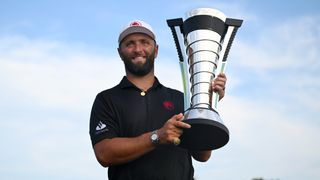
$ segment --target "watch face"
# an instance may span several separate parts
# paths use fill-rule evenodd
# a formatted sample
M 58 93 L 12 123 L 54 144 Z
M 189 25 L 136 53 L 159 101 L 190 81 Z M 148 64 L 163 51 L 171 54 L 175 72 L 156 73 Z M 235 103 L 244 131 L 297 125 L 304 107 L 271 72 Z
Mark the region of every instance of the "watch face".
M 153 144 L 158 144 L 159 143 L 159 139 L 156 131 L 154 131 L 151 136 L 152 137 L 150 137 Z
M 157 134 L 152 134 L 151 139 L 154 141 L 156 141 L 158 137 Z

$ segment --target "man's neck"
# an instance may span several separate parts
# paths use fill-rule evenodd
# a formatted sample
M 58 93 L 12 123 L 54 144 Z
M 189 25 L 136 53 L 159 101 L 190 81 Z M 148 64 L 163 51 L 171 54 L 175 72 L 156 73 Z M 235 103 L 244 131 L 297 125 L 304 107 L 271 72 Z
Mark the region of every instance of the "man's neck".
M 154 73 L 152 72 L 148 73 L 147 75 L 143 76 L 138 76 L 128 73 L 126 75 L 129 81 L 132 83 L 142 91 L 146 91 L 153 86 L 155 79 Z

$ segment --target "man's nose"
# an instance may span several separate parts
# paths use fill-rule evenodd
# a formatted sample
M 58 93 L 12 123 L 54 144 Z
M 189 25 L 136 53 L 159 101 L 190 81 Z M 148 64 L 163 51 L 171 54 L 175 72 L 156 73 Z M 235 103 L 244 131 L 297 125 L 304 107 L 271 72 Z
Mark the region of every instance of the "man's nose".
M 140 43 L 136 43 L 138 44 L 135 44 L 134 49 L 135 52 L 141 52 L 143 49 L 141 44 Z

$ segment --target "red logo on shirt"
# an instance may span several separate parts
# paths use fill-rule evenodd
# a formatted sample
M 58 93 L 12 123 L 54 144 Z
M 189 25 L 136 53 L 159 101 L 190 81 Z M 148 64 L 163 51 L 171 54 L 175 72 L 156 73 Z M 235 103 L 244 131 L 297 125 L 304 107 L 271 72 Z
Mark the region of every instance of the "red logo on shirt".
M 166 109 L 171 111 L 174 110 L 174 104 L 170 101 L 165 101 L 164 100 L 163 105 Z

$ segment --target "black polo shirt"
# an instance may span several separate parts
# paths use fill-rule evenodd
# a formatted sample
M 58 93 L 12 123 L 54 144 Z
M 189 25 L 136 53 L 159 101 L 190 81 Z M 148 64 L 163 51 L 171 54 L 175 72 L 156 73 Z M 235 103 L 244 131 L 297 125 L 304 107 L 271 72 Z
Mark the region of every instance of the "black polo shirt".
M 110 89 L 103 91 L 97 95 L 94 103 L 92 109 L 90 121 L 90 133 L 92 145 L 106 138 L 121 137 L 135 137 L 162 127 L 166 121 L 174 115 L 183 112 L 183 94 L 176 90 L 165 87 L 156 79 L 152 87 L 147 92 L 143 92 L 124 77 L 118 85 Z M 191 156 L 188 150 L 171 145 L 160 145 L 154 150 L 133 161 L 126 164 L 115 166 L 110 166 L 108 172 L 109 180 L 118 180 L 123 179 L 128 180 L 133 179 L 160 180 L 187 180 L 193 178 L 193 171 Z

